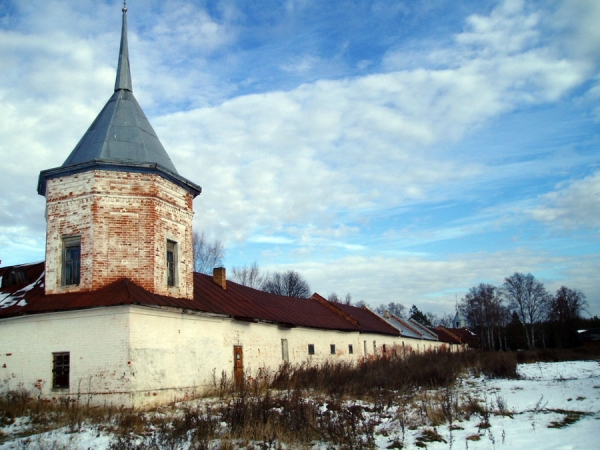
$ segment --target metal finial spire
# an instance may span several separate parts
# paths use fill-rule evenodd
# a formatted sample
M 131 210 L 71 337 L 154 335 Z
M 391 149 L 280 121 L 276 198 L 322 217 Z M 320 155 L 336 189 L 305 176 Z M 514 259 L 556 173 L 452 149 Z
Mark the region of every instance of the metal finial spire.
M 127 29 L 127 18 L 126 14 L 127 12 L 126 1 L 124 0 L 123 4 L 124 4 L 122 11 L 123 12 L 121 40 L 118 65 L 115 86 L 115 91 L 120 90 L 125 90 L 132 91 L 132 84 L 128 52 Z

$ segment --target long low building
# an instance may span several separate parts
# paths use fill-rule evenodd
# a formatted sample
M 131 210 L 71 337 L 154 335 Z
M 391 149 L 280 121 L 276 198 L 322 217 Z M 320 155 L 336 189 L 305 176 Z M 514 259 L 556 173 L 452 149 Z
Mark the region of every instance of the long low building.
M 257 375 L 260 370 L 276 371 L 282 363 L 359 362 L 366 358 L 402 356 L 409 352 L 443 349 L 444 343 L 407 335 L 368 309 L 333 303 L 316 294 L 306 299 L 286 297 L 267 293 L 226 280 L 225 269 L 216 269 L 213 277 L 194 273 L 194 299 L 175 298 L 149 292 L 130 280 L 123 278 L 95 291 L 46 294 L 44 287 L 44 263 L 1 268 L 2 286 L 0 290 L 0 375 L 6 389 L 24 388 L 48 398 L 89 398 L 92 403 L 111 403 L 129 406 L 146 406 L 192 396 L 224 377 L 241 382 L 245 377 Z

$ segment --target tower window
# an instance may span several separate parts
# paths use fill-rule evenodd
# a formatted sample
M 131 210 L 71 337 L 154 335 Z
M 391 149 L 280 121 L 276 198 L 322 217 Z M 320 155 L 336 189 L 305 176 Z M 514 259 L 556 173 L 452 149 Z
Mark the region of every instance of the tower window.
M 70 362 L 70 352 L 60 352 L 58 353 L 53 353 L 53 389 L 69 389 Z
M 176 252 L 177 248 L 177 243 L 167 239 L 166 263 L 167 269 L 167 286 L 176 286 L 176 272 L 177 256 Z
M 75 236 L 73 237 L 67 237 L 63 238 L 63 285 L 67 286 L 70 285 L 80 285 L 80 279 L 81 249 L 81 236 Z

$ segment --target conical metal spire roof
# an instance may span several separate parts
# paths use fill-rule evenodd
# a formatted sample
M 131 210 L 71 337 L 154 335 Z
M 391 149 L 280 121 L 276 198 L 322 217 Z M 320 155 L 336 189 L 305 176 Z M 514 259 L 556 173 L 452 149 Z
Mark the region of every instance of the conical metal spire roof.
M 41 171 L 38 187 L 38 192 L 43 196 L 45 192 L 45 180 L 62 174 L 80 172 L 89 169 L 90 165 L 116 170 L 129 171 L 127 170 L 160 172 L 164 176 L 178 180 L 196 195 L 200 194 L 201 188 L 180 176 L 171 160 L 133 94 L 129 60 L 127 33 L 127 7 L 123 7 L 121 40 L 115 86 L 115 91 L 79 142 L 60 168 Z
M 121 40 L 119 53 L 119 57 L 115 87 L 115 91 L 122 89 L 132 91 L 132 83 L 130 70 L 127 35 L 127 9 L 124 4 L 123 10 Z

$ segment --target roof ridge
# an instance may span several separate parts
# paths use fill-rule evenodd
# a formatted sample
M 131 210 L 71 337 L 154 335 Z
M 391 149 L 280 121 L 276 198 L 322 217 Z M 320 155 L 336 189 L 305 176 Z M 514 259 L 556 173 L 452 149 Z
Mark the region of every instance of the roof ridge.
M 381 322 L 387 326 L 392 328 L 396 331 L 397 331 L 399 336 L 401 336 L 401 332 L 397 328 L 392 325 L 386 320 L 373 311 L 368 307 L 369 306 L 364 305 L 360 307 L 360 308 L 367 311 Z M 353 305 L 348 305 L 351 306 Z
M 332 311 L 359 328 L 361 329 L 360 322 L 333 304 L 317 293 L 315 292 L 310 298 L 322 304 L 328 308 Z

